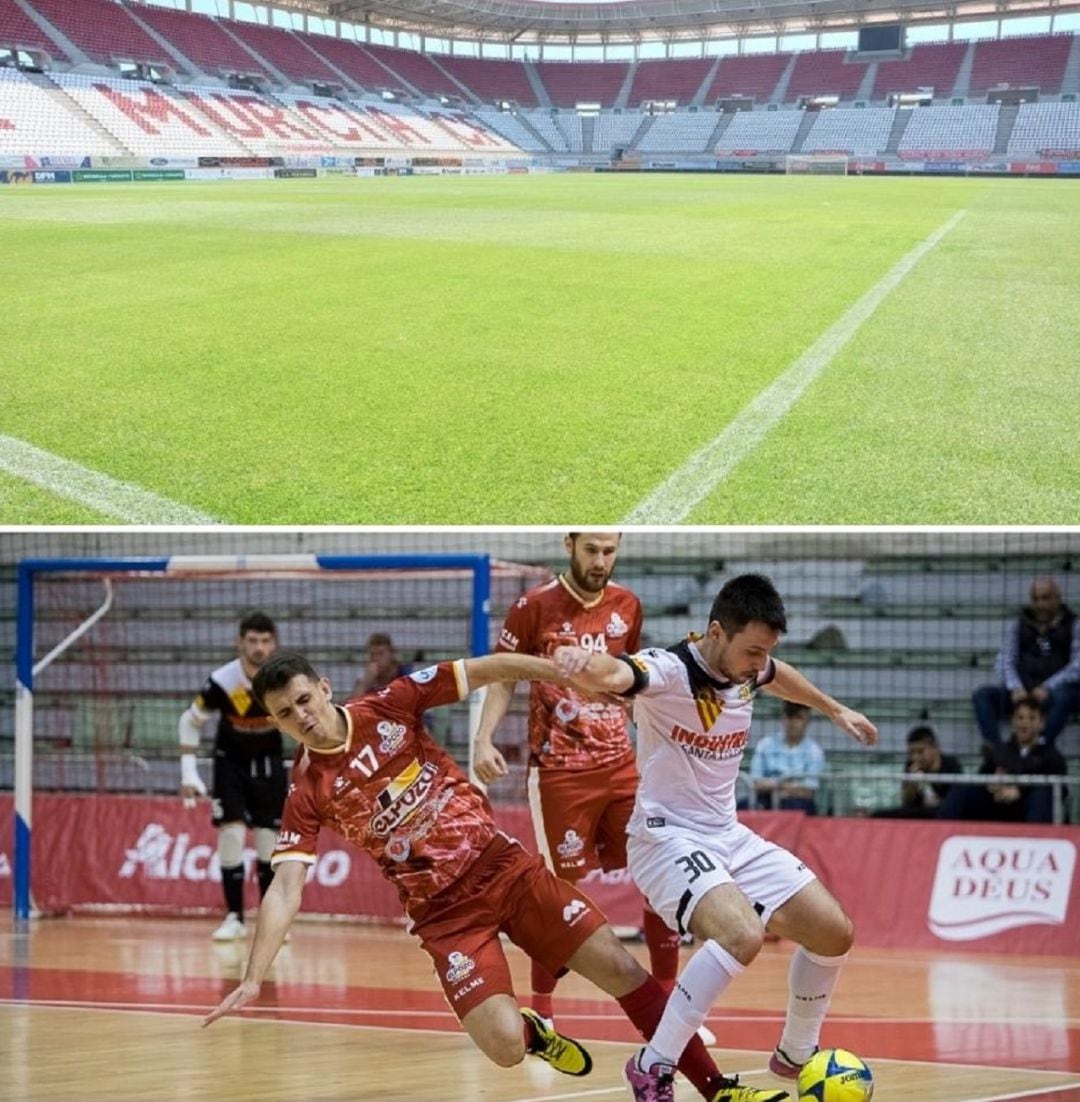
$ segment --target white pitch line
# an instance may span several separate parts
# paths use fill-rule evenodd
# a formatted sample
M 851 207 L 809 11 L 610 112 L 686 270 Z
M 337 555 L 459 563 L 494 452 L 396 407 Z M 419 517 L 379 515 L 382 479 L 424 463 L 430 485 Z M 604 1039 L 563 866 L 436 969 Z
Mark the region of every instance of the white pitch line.
M 961 1102 L 1005 1102 L 1012 1099 L 1026 1099 L 1038 1095 L 1075 1089 L 1080 1089 L 1080 1080 L 1056 1085 L 1037 1088 L 1030 1088 L 1010 1093 L 991 1096 L 985 1096 L 973 1099 L 965 1099 Z
M 213 517 L 134 485 L 114 479 L 9 436 L 0 435 L 0 470 L 123 522 L 145 525 L 207 525 L 218 523 Z M 15 523 L 18 517 L 0 517 L 2 523 Z
M 910 272 L 924 255 L 936 246 L 959 222 L 967 212 L 960 210 L 901 259 L 778 378 L 744 407 L 710 443 L 696 453 L 629 512 L 620 525 L 679 523 L 729 475 L 782 419 L 890 293 Z

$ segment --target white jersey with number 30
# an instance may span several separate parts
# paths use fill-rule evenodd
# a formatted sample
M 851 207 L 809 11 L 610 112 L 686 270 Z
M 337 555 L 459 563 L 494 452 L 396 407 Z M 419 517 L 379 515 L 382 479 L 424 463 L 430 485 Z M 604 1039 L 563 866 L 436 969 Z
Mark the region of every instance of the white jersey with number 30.
M 772 658 L 755 680 L 738 684 L 718 680 L 705 664 L 691 638 L 668 650 L 646 649 L 626 659 L 637 670 L 638 687 L 631 692 L 638 735 L 638 765 L 640 780 L 635 809 L 627 830 L 631 836 L 647 837 L 651 830 L 664 827 L 680 827 L 699 832 L 713 832 L 736 822 L 735 783 L 749 735 L 754 695 L 776 675 Z

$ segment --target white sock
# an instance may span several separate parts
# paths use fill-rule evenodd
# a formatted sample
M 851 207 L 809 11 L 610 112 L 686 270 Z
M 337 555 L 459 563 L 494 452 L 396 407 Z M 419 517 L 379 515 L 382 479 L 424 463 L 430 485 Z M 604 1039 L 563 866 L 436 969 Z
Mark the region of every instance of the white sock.
M 640 1067 L 647 1069 L 658 1063 L 676 1065 L 686 1046 L 700 1027 L 709 1011 L 734 977 L 743 970 L 743 966 L 711 938 L 705 942 L 692 957 L 680 975 L 667 1003 L 659 1025 L 640 1058 Z
M 848 955 L 829 957 L 813 954 L 800 945 L 792 957 L 789 973 L 789 1002 L 784 1029 L 778 1046 L 789 1059 L 798 1064 L 807 1061 L 819 1041 L 820 1032 L 841 968 Z

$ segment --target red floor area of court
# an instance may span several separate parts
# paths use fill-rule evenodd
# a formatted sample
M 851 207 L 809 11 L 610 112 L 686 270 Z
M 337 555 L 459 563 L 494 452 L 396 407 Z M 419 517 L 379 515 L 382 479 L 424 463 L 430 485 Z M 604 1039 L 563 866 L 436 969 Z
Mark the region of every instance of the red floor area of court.
M 1059 1071 L 1080 1071 L 1080 1027 L 1070 1022 L 1009 1021 L 1002 1017 L 942 1021 L 847 1015 L 827 1022 L 821 1042 L 854 1049 L 868 1057 Z M 235 986 L 232 980 L 157 974 L 0 966 L 0 998 L 4 1001 L 202 1015 Z M 244 1013 L 263 1018 L 357 1026 L 456 1031 L 460 1028 L 437 990 L 277 982 L 265 983 L 257 1005 Z M 636 1041 L 636 1034 L 611 1000 L 559 997 L 558 1017 L 568 1031 L 585 1040 Z M 771 1049 L 779 1019 L 777 1013 L 725 1007 L 707 1019 L 722 1049 Z M 1076 1090 L 1037 1095 L 1044 1102 L 1071 1102 L 1080 1096 Z

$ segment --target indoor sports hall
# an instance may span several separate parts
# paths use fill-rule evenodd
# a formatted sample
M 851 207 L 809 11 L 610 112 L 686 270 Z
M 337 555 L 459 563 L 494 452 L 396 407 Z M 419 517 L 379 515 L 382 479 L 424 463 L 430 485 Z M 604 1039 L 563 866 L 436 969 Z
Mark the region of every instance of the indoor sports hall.
M 372 634 L 388 634 L 410 671 L 493 648 L 508 610 L 528 591 L 567 568 L 563 530 L 52 531 L 0 533 L 0 645 L 15 658 L 16 676 L 0 688 L 0 1098 L 21 1102 L 438 1101 L 539 1102 L 630 1098 L 621 1070 L 639 1041 L 616 1002 L 576 975 L 562 979 L 553 997 L 556 1026 L 589 1048 L 592 1073 L 572 1079 L 533 1059 L 504 1070 L 487 1061 L 460 1028 L 426 956 L 406 930 L 396 894 L 366 853 L 324 831 L 299 914 L 255 1002 L 206 1029 L 201 1021 L 241 980 L 257 925 L 256 850 L 245 844 L 247 936 L 217 942 L 211 935 L 221 918 L 221 874 L 209 799 L 181 800 L 176 724 L 208 671 L 230 657 L 238 618 L 256 608 L 273 616 L 282 647 L 306 653 L 345 698 L 352 688 Z M 856 940 L 826 1018 L 820 1044 L 854 1051 L 872 1068 L 876 1100 L 1079 1102 L 1080 1087 L 1080 887 L 1075 872 L 1080 796 L 1080 717 L 1070 713 L 1054 744 L 1066 763 L 1061 775 L 1010 778 L 1019 787 L 1048 791 L 1048 822 L 881 816 L 900 801 L 908 733 L 927 724 L 963 770 L 952 782 L 975 790 L 983 755 L 971 696 L 995 679 L 998 654 L 1036 579 L 1052 579 L 1066 608 L 1079 605 L 1080 532 L 1064 530 L 626 530 L 613 578 L 640 598 L 644 648 L 666 648 L 706 626 L 714 593 L 734 575 L 765 573 L 783 596 L 788 625 L 775 655 L 877 724 L 878 745 L 860 747 L 818 715 L 808 729 L 825 753 L 812 815 L 755 795 L 750 769 L 757 744 L 780 727 L 778 700 L 759 695 L 739 783 L 742 820 L 810 865 L 856 923 Z M 785 1014 L 791 943 L 772 939 L 707 1016 L 721 1071 L 760 1087 L 788 1086 L 767 1070 Z M 526 797 L 526 693 L 521 688 L 498 736 L 509 771 L 487 791 L 498 827 L 536 849 Z M 590 873 L 582 885 L 639 960 L 649 960 L 636 934 L 641 898 L 625 871 Z M 479 703 L 474 698 L 424 715 L 430 735 L 468 771 Z M 529 994 L 529 958 L 504 942 L 519 1000 Z M 196 753 L 199 774 L 210 779 L 212 739 L 208 729 Z M 677 1102 L 697 1096 L 680 1078 Z

